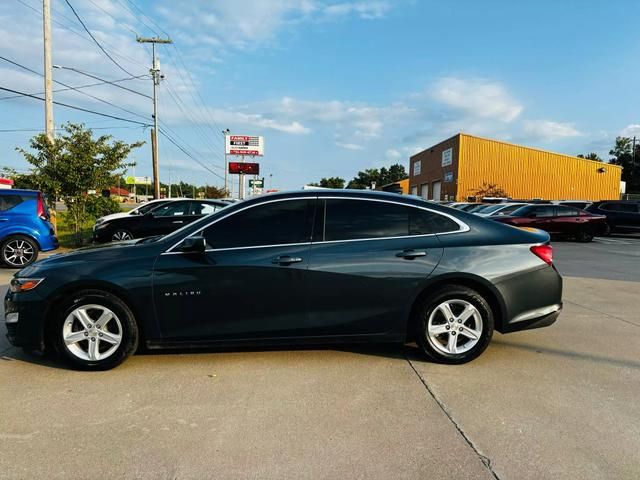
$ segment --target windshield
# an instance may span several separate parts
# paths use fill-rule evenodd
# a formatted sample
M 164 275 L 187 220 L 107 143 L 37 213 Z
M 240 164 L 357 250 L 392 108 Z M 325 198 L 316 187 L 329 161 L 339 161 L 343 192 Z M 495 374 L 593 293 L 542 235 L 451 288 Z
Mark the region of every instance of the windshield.
M 492 205 L 486 206 L 474 212 L 475 213 L 480 213 L 487 214 L 495 212 L 501 209 L 505 208 L 505 205 L 499 204 L 494 204 L 496 205 Z
M 167 202 L 151 202 L 142 205 L 133 210 L 131 213 L 137 215 L 143 215 L 152 210 L 162 205 Z
M 530 210 L 530 206 L 522 206 L 511 212 L 511 216 L 524 216 L 528 214 Z

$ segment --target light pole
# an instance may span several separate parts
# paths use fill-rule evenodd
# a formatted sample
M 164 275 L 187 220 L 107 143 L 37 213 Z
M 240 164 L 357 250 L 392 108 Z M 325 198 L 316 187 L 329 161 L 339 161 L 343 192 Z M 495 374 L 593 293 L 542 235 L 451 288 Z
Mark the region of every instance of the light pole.
M 224 180 L 225 184 L 224 183 L 225 194 L 230 197 L 230 194 L 228 188 L 228 171 L 227 150 L 226 146 L 227 144 L 227 137 L 230 133 L 230 130 L 228 128 L 224 130 L 222 130 L 222 132 L 224 139 L 224 176 L 225 176 Z

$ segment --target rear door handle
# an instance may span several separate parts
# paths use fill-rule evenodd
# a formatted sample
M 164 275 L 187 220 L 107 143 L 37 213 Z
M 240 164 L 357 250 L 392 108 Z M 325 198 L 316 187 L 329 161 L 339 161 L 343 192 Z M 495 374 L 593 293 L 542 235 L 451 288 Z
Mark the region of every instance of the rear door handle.
M 9 220 L 10 219 L 4 218 L 0 218 L 0 222 L 5 222 Z
M 274 264 L 287 265 L 294 263 L 298 263 L 303 261 L 304 260 L 300 257 L 293 257 L 286 255 L 282 255 L 284 256 L 279 256 L 272 260 L 273 265 Z
M 417 257 L 422 257 L 427 255 L 428 254 L 424 251 L 418 251 L 410 249 L 408 249 L 400 252 L 396 254 L 397 257 L 407 259 L 413 259 Z

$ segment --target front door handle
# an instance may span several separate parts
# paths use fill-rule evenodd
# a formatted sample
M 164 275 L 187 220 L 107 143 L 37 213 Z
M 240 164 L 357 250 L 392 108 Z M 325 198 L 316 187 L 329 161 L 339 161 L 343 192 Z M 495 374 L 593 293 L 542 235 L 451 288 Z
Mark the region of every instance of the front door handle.
M 293 263 L 298 263 L 303 261 L 304 260 L 300 257 L 293 257 L 286 255 L 282 255 L 284 256 L 279 256 L 272 260 L 272 263 L 275 264 L 285 265 L 289 265 Z
M 9 220 L 8 218 L 0 218 L 0 222 L 5 222 Z
M 182 224 L 185 222 L 181 220 L 176 220 L 178 221 L 174 221 L 171 223 L 176 224 Z
M 408 249 L 400 252 L 396 254 L 397 257 L 407 259 L 413 259 L 417 257 L 422 257 L 427 255 L 428 254 L 424 251 L 417 251 L 412 249 Z

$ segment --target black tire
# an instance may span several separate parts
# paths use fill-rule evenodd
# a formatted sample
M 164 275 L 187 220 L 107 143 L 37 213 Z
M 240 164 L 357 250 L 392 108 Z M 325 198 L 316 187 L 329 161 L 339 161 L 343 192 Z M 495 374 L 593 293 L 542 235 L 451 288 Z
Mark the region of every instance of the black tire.
M 118 228 L 111 233 L 111 241 L 123 241 L 133 239 L 134 237 L 131 231 L 122 228 Z
M 123 362 L 137 350 L 139 339 L 139 330 L 133 314 L 126 304 L 113 294 L 99 290 L 85 290 L 75 293 L 61 305 L 60 313 L 48 331 L 52 337 L 52 342 L 58 354 L 76 369 L 85 370 L 107 370 L 115 367 Z M 93 327 L 99 326 L 99 308 L 106 308 L 115 315 L 109 322 L 109 328 L 116 333 L 120 332 L 120 343 L 107 357 L 99 359 L 80 358 L 77 353 L 78 349 L 89 348 L 89 341 L 92 335 L 98 348 L 104 347 L 104 351 L 108 353 L 111 344 L 103 339 L 96 338 L 101 330 L 93 330 L 86 340 L 76 341 L 78 347 L 68 346 L 64 339 L 65 322 L 69 325 L 76 322 L 80 323 L 77 317 L 70 316 L 72 312 L 85 305 L 93 307 L 87 309 L 87 313 L 93 322 Z M 72 333 L 84 332 L 76 329 Z M 104 324 L 102 328 L 108 328 Z
M 588 243 L 592 241 L 594 237 L 593 231 L 586 227 L 578 231 L 575 237 L 578 242 L 583 243 Z
M 3 240 L 0 249 L 1 258 L 4 265 L 10 268 L 23 268 L 31 264 L 37 260 L 39 250 L 39 246 L 32 238 L 22 235 L 12 235 Z
M 494 320 L 492 310 L 485 298 L 476 291 L 468 287 L 451 284 L 442 287 L 420 300 L 415 310 L 414 325 L 416 329 L 417 344 L 428 358 L 439 363 L 450 364 L 460 364 L 468 362 L 478 357 L 488 346 L 492 337 L 494 328 Z M 444 323 L 440 326 L 457 325 L 451 330 L 443 333 L 435 339 L 428 334 L 428 325 L 429 319 L 433 313 L 435 317 L 441 314 L 433 312 L 442 304 L 449 301 L 454 303 L 459 302 L 461 307 L 465 303 L 470 304 L 475 308 L 480 317 L 482 323 L 477 341 L 474 346 L 465 342 L 475 342 L 457 330 L 464 327 L 469 321 L 459 324 L 455 321 L 449 324 Z M 456 334 L 455 340 L 457 349 L 462 337 L 464 343 L 460 345 L 461 349 L 468 348 L 468 350 L 458 353 L 448 353 L 437 347 L 446 334 L 447 339 Z M 476 323 L 473 317 L 470 322 Z

